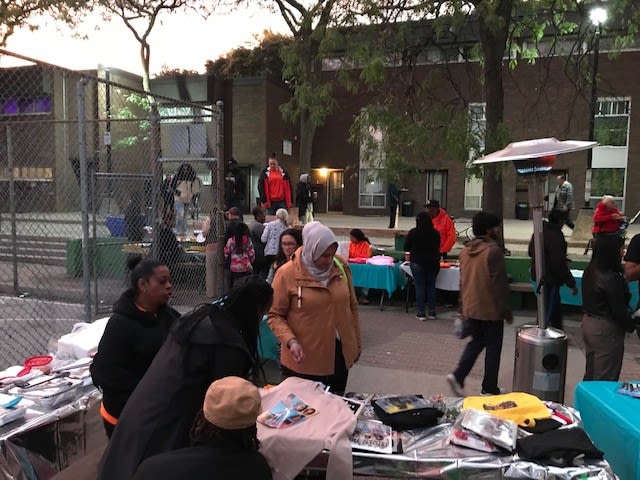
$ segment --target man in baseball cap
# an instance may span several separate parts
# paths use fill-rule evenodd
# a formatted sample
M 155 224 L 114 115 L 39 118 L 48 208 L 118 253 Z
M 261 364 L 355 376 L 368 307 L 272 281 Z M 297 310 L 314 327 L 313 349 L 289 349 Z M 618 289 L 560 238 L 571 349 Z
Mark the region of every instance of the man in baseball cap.
M 455 224 L 447 212 L 440 205 L 439 201 L 433 199 L 428 201 L 424 208 L 432 218 L 433 225 L 440 235 L 440 253 L 443 258 L 446 258 L 447 254 L 451 251 L 456 241 L 456 235 Z

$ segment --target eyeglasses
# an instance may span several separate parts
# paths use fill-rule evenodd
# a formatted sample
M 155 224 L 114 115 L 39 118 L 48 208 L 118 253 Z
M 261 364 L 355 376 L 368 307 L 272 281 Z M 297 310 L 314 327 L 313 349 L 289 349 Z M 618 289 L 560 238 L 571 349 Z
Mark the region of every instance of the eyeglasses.
M 297 248 L 297 243 L 293 242 L 281 242 L 281 246 L 286 247 L 292 246 L 296 246 Z

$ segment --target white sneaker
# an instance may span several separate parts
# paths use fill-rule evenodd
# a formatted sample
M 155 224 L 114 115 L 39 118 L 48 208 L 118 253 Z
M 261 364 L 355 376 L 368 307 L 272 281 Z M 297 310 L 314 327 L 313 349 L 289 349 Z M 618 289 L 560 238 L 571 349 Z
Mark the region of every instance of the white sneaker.
M 446 376 L 447 382 L 448 382 L 453 393 L 457 396 L 461 397 L 465 397 L 466 395 L 463 385 L 459 383 L 453 373 L 451 373 Z

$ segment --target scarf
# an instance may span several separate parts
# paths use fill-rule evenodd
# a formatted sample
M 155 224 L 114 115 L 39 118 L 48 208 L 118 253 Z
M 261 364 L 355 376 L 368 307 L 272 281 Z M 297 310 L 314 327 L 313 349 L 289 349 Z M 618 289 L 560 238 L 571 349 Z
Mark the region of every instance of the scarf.
M 327 227 L 317 221 L 312 221 L 305 225 L 302 232 L 303 242 L 301 258 L 304 266 L 311 276 L 326 286 L 333 267 L 333 262 L 324 271 L 315 265 L 315 261 L 332 245 L 338 243 L 332 231 Z

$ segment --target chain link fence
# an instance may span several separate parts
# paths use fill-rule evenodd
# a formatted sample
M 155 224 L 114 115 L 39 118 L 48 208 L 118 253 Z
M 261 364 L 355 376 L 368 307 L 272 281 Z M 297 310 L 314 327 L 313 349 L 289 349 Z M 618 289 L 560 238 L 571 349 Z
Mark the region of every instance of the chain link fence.
M 223 217 L 216 207 L 222 196 L 222 166 L 215 160 L 221 157 L 221 107 L 207 103 L 199 104 L 139 91 L 140 78 L 127 72 L 99 69 L 92 71 L 72 71 L 0 50 L 0 231 L 0 328 L 4 340 L 0 352 L 0 366 L 21 363 L 26 357 L 53 349 L 52 341 L 71 330 L 73 323 L 108 316 L 114 302 L 128 286 L 127 265 L 136 256 L 161 259 L 170 266 L 174 285 L 173 305 L 183 312 L 222 293 L 222 260 L 213 245 L 222 233 Z M 188 180 L 181 177 L 183 170 L 190 172 Z M 208 233 L 201 231 L 211 223 Z

